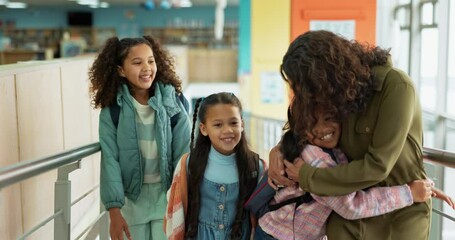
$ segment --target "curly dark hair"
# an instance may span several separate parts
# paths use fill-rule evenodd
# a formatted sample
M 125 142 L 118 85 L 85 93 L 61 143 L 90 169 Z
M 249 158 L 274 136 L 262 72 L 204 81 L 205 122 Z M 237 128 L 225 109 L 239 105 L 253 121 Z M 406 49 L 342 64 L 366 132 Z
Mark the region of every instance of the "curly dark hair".
M 367 44 L 363 45 L 356 41 L 350 41 L 329 31 L 320 30 L 307 32 L 297 37 L 290 45 L 283 59 L 280 71 L 283 78 L 290 86 L 295 95 L 291 102 L 292 116 L 295 120 L 295 131 L 301 137 L 305 136 L 305 129 L 311 129 L 315 122 L 315 108 L 320 107 L 338 119 L 344 119 L 350 113 L 364 110 L 373 93 L 373 78 L 372 67 L 385 64 L 389 56 L 389 51 L 378 47 L 371 47 Z
M 188 207 L 186 219 L 185 237 L 194 237 L 197 233 L 197 229 L 200 205 L 200 197 L 199 192 L 201 184 L 207 164 L 209 153 L 211 146 L 211 142 L 208 136 L 205 136 L 199 131 L 195 144 L 194 141 L 194 135 L 198 117 L 200 122 L 205 123 L 207 110 L 211 107 L 218 104 L 229 104 L 238 107 L 240 113 L 242 113 L 242 109 L 240 101 L 234 94 L 225 92 L 212 94 L 205 98 L 200 98 L 196 103 L 193 115 L 193 123 L 190 148 L 191 146 L 188 168 L 189 177 L 188 184 Z M 253 191 L 257 183 L 257 176 L 259 156 L 249 148 L 245 135 L 243 130 L 240 141 L 235 148 L 236 156 L 236 161 L 239 178 L 239 199 L 237 203 L 237 209 L 235 219 L 232 228 L 230 239 L 240 239 L 242 232 L 242 221 L 246 215 L 246 211 L 243 207 L 246 202 Z M 256 172 L 256 176 L 254 176 L 253 172 Z
M 173 85 L 177 93 L 182 93 L 181 81 L 175 72 L 174 60 L 166 49 L 162 47 L 160 43 L 156 39 L 151 36 L 144 36 L 141 38 L 124 38 L 120 40 L 116 37 L 109 38 L 89 69 L 89 79 L 91 83 L 90 92 L 92 99 L 92 103 L 95 108 L 102 108 L 109 106 L 115 102 L 117 92 L 122 83 L 129 84 L 127 80 L 119 75 L 117 67 L 122 66 L 131 48 L 138 45 L 143 44 L 150 46 L 153 52 L 157 67 L 156 75 L 151 88 L 149 90 L 150 96 L 154 96 L 154 87 L 156 82 L 160 82 Z

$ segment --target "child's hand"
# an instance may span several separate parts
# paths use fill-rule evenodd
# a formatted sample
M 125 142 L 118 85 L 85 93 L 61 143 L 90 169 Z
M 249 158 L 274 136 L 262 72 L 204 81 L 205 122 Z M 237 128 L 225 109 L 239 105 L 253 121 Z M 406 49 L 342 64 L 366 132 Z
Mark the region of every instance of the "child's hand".
M 110 222 L 110 227 L 109 231 L 111 239 L 112 240 L 123 240 L 124 236 L 123 232 L 125 232 L 125 234 L 128 239 L 128 240 L 132 240 L 127 223 L 121 214 L 120 209 L 118 208 L 111 208 L 110 210 L 109 208 Z
M 428 180 L 416 180 L 407 184 L 410 188 L 414 202 L 424 202 L 431 198 L 433 193 L 432 190 L 432 182 Z
M 432 196 L 446 202 L 452 209 L 455 209 L 455 205 L 453 200 L 452 199 L 452 198 L 447 195 L 441 190 L 436 188 L 432 188 Z

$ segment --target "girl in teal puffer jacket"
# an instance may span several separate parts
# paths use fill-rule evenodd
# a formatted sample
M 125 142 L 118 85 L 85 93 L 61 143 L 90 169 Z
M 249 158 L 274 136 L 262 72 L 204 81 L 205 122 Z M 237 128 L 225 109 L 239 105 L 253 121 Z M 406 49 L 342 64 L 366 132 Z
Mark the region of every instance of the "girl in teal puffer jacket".
M 185 101 L 180 101 L 181 82 L 175 72 L 172 59 L 169 54 L 156 40 L 148 35 L 141 38 L 128 38 L 120 39 L 113 37 L 108 40 L 90 68 L 89 77 L 91 84 L 90 90 L 95 108 L 101 108 L 99 123 L 99 134 L 101 149 L 101 168 L 100 185 L 101 199 L 110 216 L 110 239 L 146 239 L 165 239 L 162 225 L 167 202 L 165 194 L 171 183 L 174 169 L 181 156 L 189 151 L 190 137 L 190 121 L 184 106 Z M 118 117 L 114 117 L 112 109 L 119 109 Z M 175 123 L 171 124 L 171 118 Z

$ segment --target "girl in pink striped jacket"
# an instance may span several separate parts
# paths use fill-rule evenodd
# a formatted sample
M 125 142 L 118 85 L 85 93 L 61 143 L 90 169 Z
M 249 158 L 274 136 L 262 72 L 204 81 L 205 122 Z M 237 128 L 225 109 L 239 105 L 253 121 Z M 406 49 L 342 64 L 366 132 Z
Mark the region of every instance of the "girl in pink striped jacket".
M 314 201 L 297 205 L 295 203 L 286 205 L 277 210 L 268 212 L 260 218 L 255 233 L 255 239 L 276 239 L 285 240 L 292 239 L 309 240 L 324 239 L 326 221 L 331 212 L 335 211 L 346 219 L 358 219 L 381 215 L 411 205 L 415 202 L 422 202 L 433 196 L 446 201 L 453 209 L 454 205 L 452 199 L 439 190 L 432 188 L 433 182 L 429 180 L 416 180 L 406 185 L 387 187 L 375 187 L 342 196 L 329 196 L 323 197 L 312 194 Z M 319 168 L 332 167 L 341 164 L 347 163 L 346 156 L 336 147 L 341 133 L 339 122 L 321 109 L 317 109 L 315 123 L 311 131 L 307 132 L 306 141 L 310 144 L 305 144 L 292 132 L 292 123 L 288 122 L 290 128 L 284 135 L 281 143 L 281 147 L 286 159 L 295 159 Z M 280 189 L 275 195 L 272 204 L 281 202 L 304 194 L 305 193 L 297 186 Z M 297 181 L 298 172 L 288 175 L 289 179 L 294 176 Z

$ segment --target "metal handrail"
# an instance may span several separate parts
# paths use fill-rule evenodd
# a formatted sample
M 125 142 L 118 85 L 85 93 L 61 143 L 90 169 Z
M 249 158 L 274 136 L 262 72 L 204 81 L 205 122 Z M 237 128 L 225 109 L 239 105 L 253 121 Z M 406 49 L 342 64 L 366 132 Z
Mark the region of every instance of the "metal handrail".
M 445 167 L 455 168 L 455 153 L 440 149 L 425 147 L 424 146 L 423 153 L 425 161 L 436 164 L 441 165 Z
M 81 147 L 70 150 L 51 156 L 36 160 L 31 160 L 19 163 L 9 166 L 0 169 L 0 189 L 13 184 L 29 178 L 46 172 L 57 168 L 77 161 L 83 158 L 93 154 L 100 151 L 100 145 L 98 142 L 90 144 Z
M 53 170 L 58 169 L 58 176 L 55 184 L 54 214 L 50 216 L 19 236 L 17 239 L 26 239 L 33 233 L 51 221 L 54 220 L 54 239 L 70 239 L 71 232 L 70 228 L 71 224 L 71 207 L 82 199 L 94 192 L 98 185 L 94 187 L 77 199 L 71 203 L 71 182 L 68 177 L 70 172 L 80 168 L 80 161 L 84 158 L 101 151 L 100 144 L 97 142 L 59 153 L 55 155 L 35 160 L 26 161 L 2 168 L 0 168 L 0 190 L 8 186 L 22 181 L 43 173 Z M 108 223 L 105 212 L 101 211 L 96 223 L 99 223 L 100 228 L 99 237 L 103 240 L 108 239 L 106 227 Z M 84 234 L 94 226 L 90 225 L 81 233 Z

